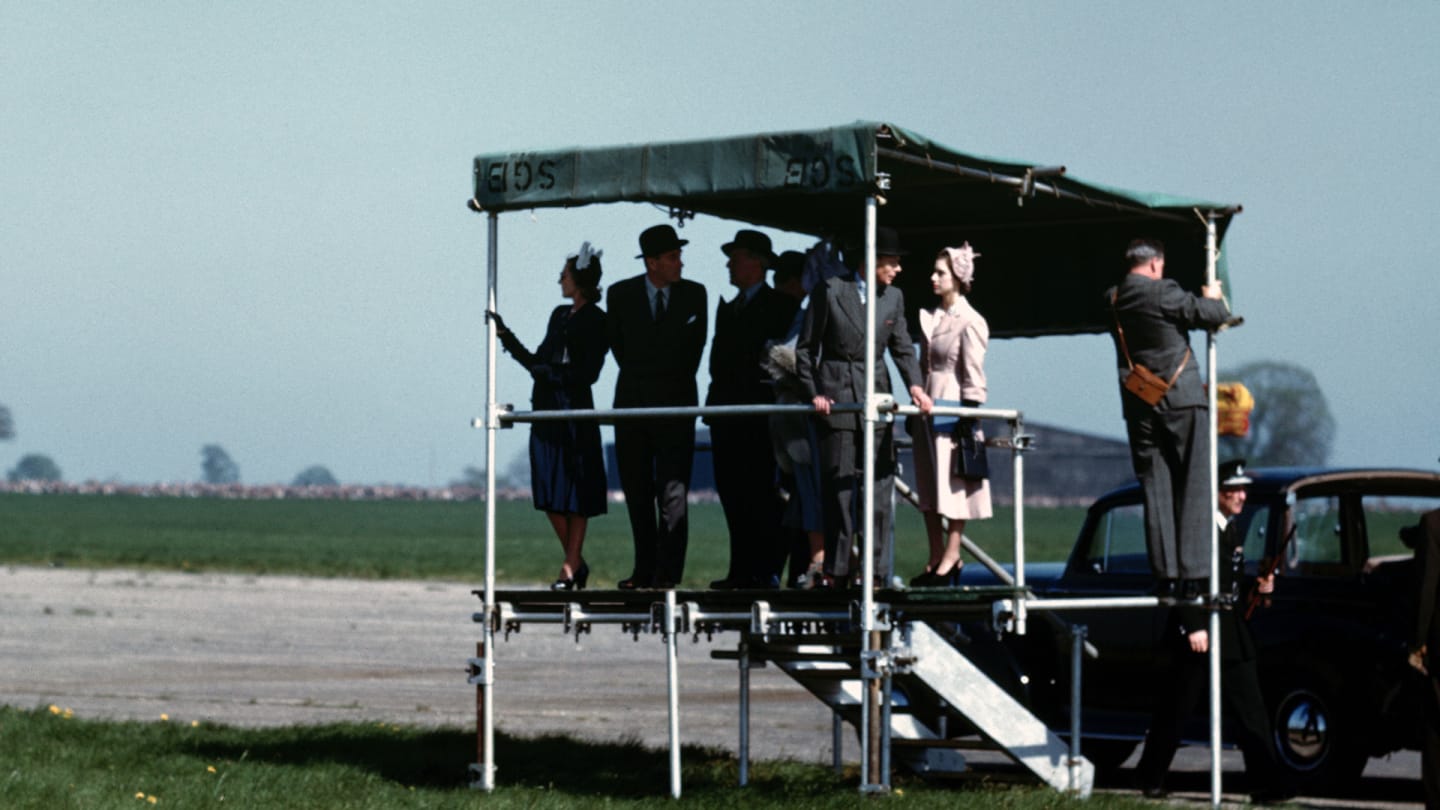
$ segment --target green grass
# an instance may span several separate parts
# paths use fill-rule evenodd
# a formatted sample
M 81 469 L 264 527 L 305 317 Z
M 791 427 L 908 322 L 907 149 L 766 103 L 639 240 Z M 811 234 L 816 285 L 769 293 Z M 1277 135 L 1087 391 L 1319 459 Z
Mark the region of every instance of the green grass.
M 91 721 L 50 712 L 0 707 L 0 800 L 6 808 L 60 810 L 167 808 L 345 808 L 351 810 L 402 808 L 636 808 L 677 806 L 668 796 L 668 754 L 633 744 L 598 744 L 553 737 L 530 739 L 496 735 L 497 789 L 490 795 L 467 787 L 467 765 L 475 759 L 474 734 L 462 730 L 416 728 L 383 723 L 310 726 L 258 730 L 175 722 L 153 723 Z M 682 753 L 682 793 L 686 807 L 812 810 L 855 807 L 860 801 L 855 774 L 838 777 L 826 767 L 789 762 L 753 763 L 748 788 L 737 788 L 737 762 L 727 752 L 688 747 Z M 892 794 L 876 800 L 895 808 L 977 808 L 1123 810 L 1152 806 L 1132 797 L 1098 794 L 1085 803 L 1040 787 L 991 785 L 976 781 L 948 787 L 898 777 Z
M 483 578 L 484 504 L 427 502 L 263 501 L 115 496 L 0 494 L 0 561 L 27 564 L 289 574 L 373 578 L 423 578 L 477 581 Z M 560 548 L 546 519 L 527 502 L 497 503 L 497 580 L 516 585 L 548 582 L 558 573 Z M 691 511 L 685 586 L 700 587 L 725 574 L 729 553 L 723 516 L 718 504 L 694 504 Z M 609 587 L 630 573 L 632 546 L 624 505 L 612 505 L 610 514 L 591 520 L 585 553 L 593 571 L 592 587 Z M 1064 559 L 1083 517 L 1083 509 L 1027 509 L 1027 558 L 1032 561 Z M 926 554 L 922 520 L 916 511 L 904 505 L 897 508 L 897 572 L 904 576 L 922 569 Z M 1012 511 L 997 507 L 995 519 L 970 522 L 966 532 L 1000 560 L 1011 560 Z

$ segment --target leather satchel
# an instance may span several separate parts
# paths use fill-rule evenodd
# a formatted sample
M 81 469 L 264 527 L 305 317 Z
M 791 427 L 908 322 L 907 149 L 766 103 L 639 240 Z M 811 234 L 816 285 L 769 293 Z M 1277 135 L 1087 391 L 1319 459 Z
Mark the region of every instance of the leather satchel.
M 1125 390 L 1129 391 L 1151 406 L 1158 406 L 1174 381 L 1167 381 L 1160 377 L 1143 365 L 1139 364 L 1132 364 L 1130 371 L 1123 383 Z
M 951 459 L 951 472 L 952 476 L 972 481 L 980 481 L 989 478 L 988 458 L 984 441 L 980 431 L 980 421 L 975 419 L 962 419 L 957 423 L 952 435 L 954 443 Z
M 1158 406 L 1170 388 L 1177 380 L 1190 358 L 1190 350 L 1187 345 L 1184 357 L 1172 376 L 1168 381 L 1153 372 L 1142 364 L 1134 363 L 1131 358 L 1121 325 L 1114 307 L 1118 293 L 1112 291 L 1111 302 L 1115 325 L 1121 348 L 1129 368 L 1129 373 L 1124 380 L 1123 385 L 1124 389 L 1134 394 L 1152 407 Z

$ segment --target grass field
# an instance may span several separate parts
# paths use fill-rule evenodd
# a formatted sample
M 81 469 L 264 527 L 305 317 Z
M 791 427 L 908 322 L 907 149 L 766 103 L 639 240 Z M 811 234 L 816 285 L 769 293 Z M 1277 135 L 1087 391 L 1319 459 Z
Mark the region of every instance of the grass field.
M 502 787 L 487 795 L 467 786 L 467 763 L 474 760 L 474 733 L 457 730 L 414 728 L 383 723 L 310 726 L 260 730 L 177 723 L 100 722 L 69 716 L 60 706 L 26 710 L 0 707 L 0 802 L 7 808 L 58 810 L 231 807 L 273 810 L 428 808 L 636 808 L 677 806 L 668 795 L 668 754 L 632 744 L 594 744 L 563 738 L 516 739 L 501 735 L 496 743 L 508 750 Z M 682 752 L 683 798 L 686 807 L 806 810 L 855 807 L 860 801 L 853 772 L 841 780 L 825 767 L 787 762 L 753 764 L 749 787 L 737 789 L 737 761 L 727 752 L 688 748 Z M 1154 806 L 1132 797 L 1099 794 L 1084 802 L 1042 788 L 969 783 L 958 789 L 897 777 L 892 795 L 874 798 L 886 807 L 959 810 L 983 808 L 1121 810 Z
M 483 578 L 484 504 L 386 501 L 262 501 L 111 496 L 0 494 L 0 562 L 83 567 L 126 567 L 375 578 L 433 578 L 475 582 Z M 497 503 L 497 580 L 516 585 L 548 582 L 557 574 L 561 554 L 546 519 L 527 502 Z M 729 552 L 719 504 L 693 504 L 691 508 L 685 587 L 702 587 L 725 573 Z M 591 521 L 585 554 L 593 570 L 591 587 L 609 587 L 630 573 L 632 547 L 624 505 L 612 505 L 610 513 Z M 1081 508 L 1026 510 L 1027 558 L 1033 561 L 1064 559 L 1084 515 Z M 927 553 L 919 514 L 904 504 L 897 508 L 897 573 L 908 576 L 921 570 Z M 966 532 L 999 560 L 1011 559 L 1012 511 L 997 507 L 995 519 L 971 522 Z

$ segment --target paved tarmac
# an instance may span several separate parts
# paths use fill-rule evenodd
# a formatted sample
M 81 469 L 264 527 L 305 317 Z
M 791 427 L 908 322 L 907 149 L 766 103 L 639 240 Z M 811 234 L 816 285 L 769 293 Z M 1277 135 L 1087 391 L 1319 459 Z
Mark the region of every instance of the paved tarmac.
M 196 721 L 255 727 L 356 720 L 474 729 L 475 689 L 466 682 L 465 666 L 481 634 L 470 617 L 479 605 L 470 583 L 359 580 L 29 567 L 0 568 L 0 703 L 26 708 L 54 704 L 87 718 Z M 614 627 L 602 626 L 577 641 L 554 626 L 530 625 L 496 649 L 496 728 L 516 736 L 558 733 L 598 741 L 635 740 L 660 749 L 668 741 L 664 646 L 658 636 L 641 635 L 638 642 Z M 831 763 L 832 724 L 828 710 L 772 667 L 751 672 L 753 757 Z M 711 660 L 710 651 L 733 649 L 736 637 L 722 634 L 713 641 L 682 639 L 679 651 L 682 742 L 737 750 L 737 672 L 734 662 Z M 1365 788 L 1353 796 L 1303 802 L 1309 806 L 1419 808 L 1418 755 L 1406 753 L 1370 762 Z M 1187 748 L 1176 761 L 1184 798 L 1208 804 L 1205 750 Z M 843 755 L 849 761 L 859 756 L 854 734 L 846 730 Z M 1239 767 L 1238 756 L 1226 753 L 1227 769 Z

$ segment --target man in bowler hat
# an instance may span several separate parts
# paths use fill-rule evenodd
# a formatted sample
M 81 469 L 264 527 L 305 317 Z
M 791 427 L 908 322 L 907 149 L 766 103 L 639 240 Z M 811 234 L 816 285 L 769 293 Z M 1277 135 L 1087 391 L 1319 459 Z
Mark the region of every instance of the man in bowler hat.
M 683 241 L 669 224 L 646 228 L 639 239 L 645 273 L 613 284 L 606 294 L 607 328 L 611 351 L 619 367 L 614 408 L 697 406 L 696 376 L 707 333 L 707 298 L 704 286 L 681 278 Z M 688 537 L 687 498 L 694 454 L 695 430 L 693 418 L 617 419 L 615 429 L 617 465 L 632 530 L 635 557 L 631 575 L 619 583 L 620 589 L 675 587 L 682 579 Z
M 730 535 L 730 561 L 727 576 L 710 584 L 714 588 L 777 587 L 788 549 L 781 531 L 782 502 L 777 489 L 777 465 L 771 444 L 768 415 L 740 417 L 714 417 L 709 423 L 716 484 Z M 728 258 L 729 281 L 738 289 L 733 299 L 719 303 L 709 359 L 710 383 L 705 405 L 774 404 L 775 390 L 762 364 L 769 342 L 783 339 L 798 308 L 798 302 L 765 284 L 765 272 L 776 260 L 768 235 L 744 228 L 720 248 Z
M 888 350 L 915 404 L 927 413 L 932 404 L 923 387 L 923 379 L 906 322 L 903 293 L 891 285 L 902 269 L 900 258 L 906 254 L 893 227 L 876 228 L 876 289 L 869 291 L 853 257 L 850 262 L 851 275 L 824 279 L 813 287 L 796 349 L 797 377 L 819 416 L 819 445 L 825 520 L 825 572 L 815 580 L 818 587 L 828 587 L 851 576 L 851 552 L 863 513 L 863 413 L 833 413 L 833 404 L 866 402 L 864 366 L 867 351 L 874 356 L 876 393 L 889 393 L 892 389 L 883 357 Z M 884 585 L 890 578 L 890 513 L 896 465 L 891 425 L 883 422 L 876 430 L 873 545 L 876 585 Z M 866 298 L 873 295 L 876 314 L 874 344 L 865 344 Z

